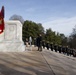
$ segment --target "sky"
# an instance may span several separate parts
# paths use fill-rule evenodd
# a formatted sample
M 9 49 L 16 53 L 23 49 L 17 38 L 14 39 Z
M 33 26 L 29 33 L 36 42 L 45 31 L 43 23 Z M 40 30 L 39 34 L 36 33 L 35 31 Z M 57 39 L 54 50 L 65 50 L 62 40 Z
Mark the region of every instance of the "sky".
M 76 0 L 0 0 L 0 10 L 3 5 L 5 8 L 5 21 L 8 21 L 11 16 L 15 14 L 22 16 L 24 20 L 30 20 L 37 23 L 42 23 L 42 27 L 43 26 L 45 30 L 50 28 L 54 31 L 65 34 L 67 36 L 71 34 L 72 32 L 72 30 L 76 24 Z

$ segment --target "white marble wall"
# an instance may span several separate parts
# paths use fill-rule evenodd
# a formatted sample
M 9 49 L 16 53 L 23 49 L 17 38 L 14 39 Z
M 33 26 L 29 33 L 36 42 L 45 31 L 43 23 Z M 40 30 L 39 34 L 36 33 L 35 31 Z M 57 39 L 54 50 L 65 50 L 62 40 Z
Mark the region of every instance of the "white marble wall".
M 16 52 L 20 51 L 22 51 L 20 52 L 25 51 L 25 47 L 23 42 L 22 39 L 22 23 L 21 25 L 20 21 L 6 21 L 5 24 L 5 29 L 3 33 L 1 34 L 0 35 L 0 51 L 7 52 L 5 51 L 10 52 Z

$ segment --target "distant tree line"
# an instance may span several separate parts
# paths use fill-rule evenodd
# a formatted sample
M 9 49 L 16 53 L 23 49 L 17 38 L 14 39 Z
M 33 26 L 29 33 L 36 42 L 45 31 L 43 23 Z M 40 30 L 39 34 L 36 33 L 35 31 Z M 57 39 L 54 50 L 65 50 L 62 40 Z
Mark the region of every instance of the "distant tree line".
M 50 42 L 48 43 L 52 43 L 60 45 L 67 46 L 67 45 L 72 48 L 75 48 L 76 50 L 76 26 L 74 27 L 72 33 L 68 36 L 70 37 L 66 37 L 65 35 L 58 32 L 53 31 L 50 27 L 48 30 L 47 28 L 45 32 L 44 28 L 41 23 L 36 23 L 32 21 L 26 20 L 25 22 L 24 20 L 21 16 L 17 15 L 13 15 L 10 19 L 11 20 L 19 20 L 22 24 L 23 25 L 22 30 L 22 38 L 24 42 L 25 40 L 25 38 L 29 38 L 31 36 L 34 41 L 34 37 L 35 38 L 39 35 L 37 34 L 42 34 L 43 38 L 43 40 L 48 41 Z
M 73 30 L 68 39 L 68 43 L 71 48 L 75 48 L 76 50 L 76 24 L 74 28 L 73 29 Z
M 38 34 L 42 34 L 43 38 L 43 41 L 44 39 L 47 43 L 49 40 L 49 43 L 52 43 L 60 45 L 62 44 L 63 45 L 68 45 L 66 44 L 67 42 L 67 36 L 66 38 L 64 34 L 59 34 L 57 31 L 57 34 L 54 30 L 53 32 L 51 28 L 47 29 L 46 28 L 46 32 L 44 29 L 41 23 L 37 23 L 27 20 L 25 22 L 24 20 L 23 28 L 23 32 L 22 30 L 23 36 L 23 41 L 25 41 L 25 38 L 29 38 L 31 36 L 34 41 L 34 38 L 37 38 Z

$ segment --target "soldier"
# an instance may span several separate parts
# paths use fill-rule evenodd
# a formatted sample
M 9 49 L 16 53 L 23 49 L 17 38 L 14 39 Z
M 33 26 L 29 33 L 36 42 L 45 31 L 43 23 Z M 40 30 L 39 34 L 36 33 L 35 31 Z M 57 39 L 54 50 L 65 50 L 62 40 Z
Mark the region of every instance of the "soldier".
M 61 45 L 59 45 L 58 48 L 59 53 L 61 53 L 62 49 Z
M 70 48 L 70 56 L 73 55 L 73 49 Z
M 62 46 L 62 51 L 64 55 L 65 53 L 65 46 Z
M 55 52 L 57 52 L 58 48 L 57 44 L 55 44 L 54 47 Z
M 46 43 L 45 45 L 45 40 L 43 40 L 42 43 L 43 48 L 45 48 L 45 47 Z
M 70 49 L 67 47 L 69 46 L 66 46 L 66 52 L 68 56 L 70 52 Z
M 67 53 L 68 56 L 72 54 L 70 54 L 71 49 L 69 47 Z
M 74 48 L 73 51 L 73 56 L 76 57 L 76 50 Z
M 50 44 L 51 51 L 53 51 L 53 43 Z
M 49 41 L 46 42 L 46 43 L 46 47 L 48 51 L 50 46 Z

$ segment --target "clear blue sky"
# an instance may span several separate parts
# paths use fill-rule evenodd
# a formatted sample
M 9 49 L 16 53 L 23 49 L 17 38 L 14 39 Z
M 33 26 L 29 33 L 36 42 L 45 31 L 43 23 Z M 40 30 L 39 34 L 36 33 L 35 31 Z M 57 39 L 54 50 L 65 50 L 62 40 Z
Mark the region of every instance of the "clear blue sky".
M 72 31 L 72 27 L 73 29 L 76 24 L 76 0 L 0 0 L 0 10 L 3 5 L 5 8 L 5 20 L 6 20 L 8 21 L 11 16 L 15 14 L 22 16 L 24 20 L 31 20 L 37 23 L 42 23 L 42 24 L 45 29 L 52 28 L 53 31 L 57 31 L 58 32 L 66 34 L 64 35 L 69 35 Z

